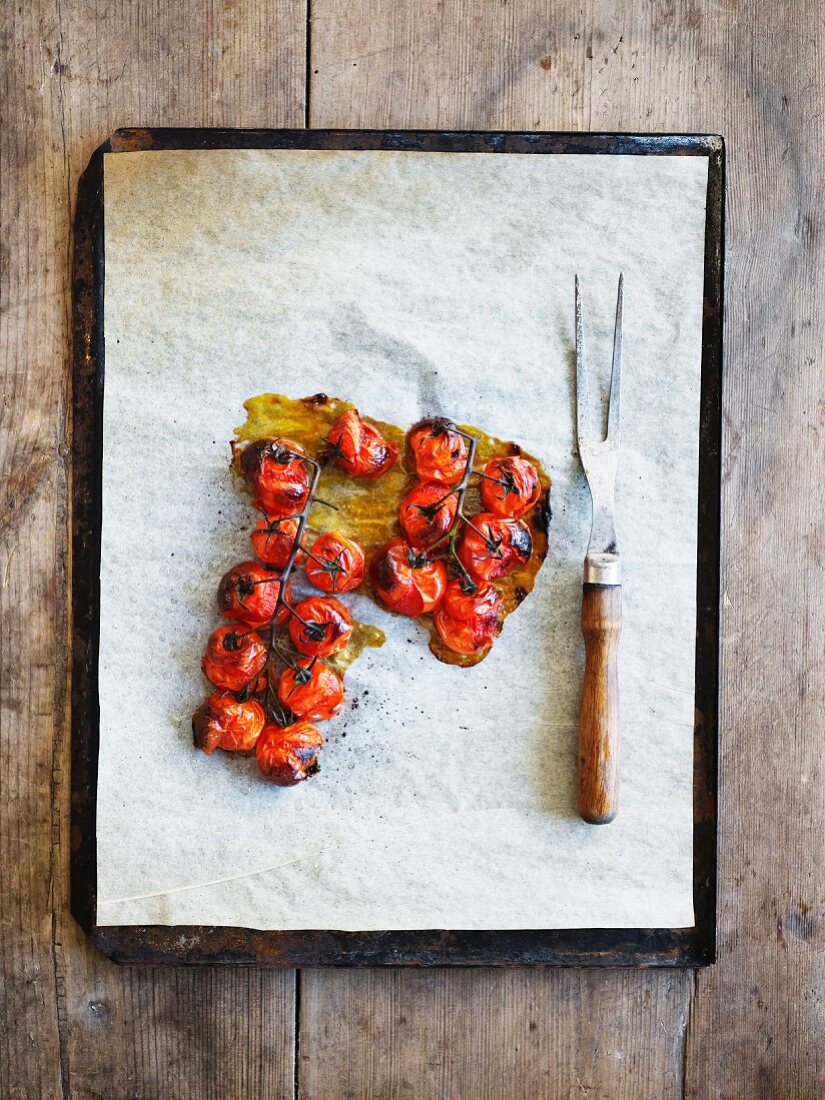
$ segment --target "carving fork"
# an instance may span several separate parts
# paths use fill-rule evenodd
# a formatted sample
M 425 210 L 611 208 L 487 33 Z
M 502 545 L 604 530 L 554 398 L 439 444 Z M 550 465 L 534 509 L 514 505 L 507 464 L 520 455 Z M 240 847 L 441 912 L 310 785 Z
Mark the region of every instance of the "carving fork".
M 578 749 L 578 806 L 581 817 L 590 824 L 607 824 L 615 818 L 618 808 L 619 780 L 619 707 L 617 658 L 621 621 L 621 570 L 614 511 L 614 486 L 620 446 L 620 409 L 623 275 L 619 274 L 607 432 L 605 439 L 595 433 L 590 418 L 579 278 L 575 277 L 576 397 L 578 449 L 592 499 L 592 523 L 590 539 L 584 563 L 581 624 L 585 647 L 585 660 Z

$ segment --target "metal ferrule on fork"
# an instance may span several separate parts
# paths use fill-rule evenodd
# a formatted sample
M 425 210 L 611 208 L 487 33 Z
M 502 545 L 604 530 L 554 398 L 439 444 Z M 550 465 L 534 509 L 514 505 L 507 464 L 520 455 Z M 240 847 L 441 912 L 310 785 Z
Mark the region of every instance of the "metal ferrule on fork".
M 592 584 L 616 586 L 621 584 L 621 562 L 618 554 L 595 554 L 586 556 L 584 564 L 583 579 L 584 584 Z

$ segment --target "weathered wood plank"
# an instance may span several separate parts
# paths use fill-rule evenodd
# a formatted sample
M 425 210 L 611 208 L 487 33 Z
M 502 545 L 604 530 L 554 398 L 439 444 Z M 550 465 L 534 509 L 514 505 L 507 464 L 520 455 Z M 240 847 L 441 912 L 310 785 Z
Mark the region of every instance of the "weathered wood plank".
M 530 972 L 495 973 L 480 971 L 443 975 L 308 973 L 303 974 L 299 1079 L 307 1095 L 324 1095 L 337 1079 L 344 1096 L 500 1097 L 504 1087 L 516 1097 L 681 1097 L 684 1039 L 692 985 L 692 975 L 655 972 L 625 974 Z M 595 49 L 608 54 L 617 69 L 614 47 L 623 34 L 570 4 L 555 8 L 552 16 L 537 3 L 515 5 L 474 3 L 355 7 L 332 0 L 314 0 L 311 21 L 310 125 L 584 130 L 623 128 L 601 105 L 608 79 L 593 62 Z
M 733 27 L 727 86 L 715 92 L 731 141 L 731 208 L 728 289 L 724 542 L 720 823 L 719 966 L 699 976 L 687 1047 L 687 1096 L 693 1097 L 806 1100 L 825 1096 L 825 784 L 825 612 L 823 580 L 825 447 L 822 367 L 825 260 L 822 207 L 825 172 L 825 85 L 822 8 L 815 2 L 793 7 L 783 4 L 741 12 Z
M 4 62 L 0 69 L 0 234 L 0 361 L 3 370 L 0 499 L 0 896 L 0 1014 L 4 1032 L 0 1048 L 0 1093 L 14 1098 L 61 1096 L 65 1082 L 65 1007 L 57 899 L 65 888 L 59 843 L 60 819 L 55 809 L 65 757 L 65 725 L 54 718 L 65 710 L 61 676 L 65 669 L 65 556 L 66 332 L 67 186 L 59 101 L 43 87 L 44 63 L 38 48 L 39 21 L 34 12 L 6 4 L 0 26 Z
M 613 1100 L 675 1100 L 682 1095 L 682 1057 L 690 975 L 672 971 L 642 978 L 635 972 L 433 970 L 429 971 L 370 971 L 302 972 L 298 1095 L 310 1097 L 336 1096 L 344 1100 L 380 1100 L 384 1098 L 501 1100 L 504 1095 L 542 1100 L 546 1097 L 601 1097 Z
M 0 347 L 3 375 L 0 508 L 0 936 L 3 1041 L 0 1045 L 0 1095 L 16 1097 L 291 1097 L 293 1089 L 294 977 L 291 973 L 119 969 L 90 948 L 68 913 L 67 532 L 70 214 L 78 177 L 95 146 L 120 124 L 302 126 L 304 118 L 306 8 L 303 1 L 198 4 L 39 2 L 3 5 L 0 76 L 2 237 Z
M 534 1097 L 743 1096 L 815 1097 L 825 1092 L 822 956 L 825 943 L 825 860 L 821 844 L 825 771 L 822 573 L 823 520 L 812 502 L 823 479 L 822 406 L 818 393 L 816 304 L 822 305 L 821 215 L 814 203 L 823 168 L 822 24 L 816 0 L 766 9 L 755 0 L 737 5 L 610 3 L 566 4 L 457 2 L 386 5 L 364 0 L 313 0 L 310 27 L 310 125 L 320 126 L 432 127 L 723 132 L 729 144 L 723 640 L 720 907 L 720 961 L 699 977 L 694 998 L 692 976 L 469 972 L 459 975 L 304 973 L 299 1078 L 307 1095 L 321 1095 L 338 1080 L 351 1096 L 490 1096 L 508 1092 Z M 653 1038 L 646 1012 L 655 1003 L 667 1040 Z

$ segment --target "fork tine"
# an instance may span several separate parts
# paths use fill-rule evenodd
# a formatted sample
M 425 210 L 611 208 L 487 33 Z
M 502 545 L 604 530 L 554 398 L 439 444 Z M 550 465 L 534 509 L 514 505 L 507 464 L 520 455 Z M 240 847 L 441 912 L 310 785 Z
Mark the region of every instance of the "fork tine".
M 585 360 L 582 311 L 579 275 L 575 274 L 575 323 L 576 345 L 576 395 L 577 437 L 580 454 L 583 446 L 587 446 L 590 442 L 590 425 L 586 367 Z
M 619 274 L 616 313 L 614 333 L 613 353 L 608 420 L 607 441 L 618 443 L 620 432 L 621 394 L 621 362 L 622 340 L 623 286 L 623 273 Z

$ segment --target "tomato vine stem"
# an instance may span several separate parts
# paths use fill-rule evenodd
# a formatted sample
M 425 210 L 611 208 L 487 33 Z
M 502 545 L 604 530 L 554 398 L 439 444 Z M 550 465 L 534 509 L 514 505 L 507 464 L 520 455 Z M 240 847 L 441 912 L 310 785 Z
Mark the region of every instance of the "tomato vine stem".
M 458 427 L 451 421 L 448 427 L 466 440 L 468 447 L 468 452 L 464 470 L 458 484 L 436 503 L 441 503 L 452 495 L 456 495 L 456 512 L 449 530 L 427 550 L 431 551 L 446 543 L 448 552 L 462 574 L 462 586 L 473 592 L 477 589 L 477 585 L 458 556 L 456 545 L 462 524 L 474 526 L 464 511 L 464 502 L 470 479 L 475 473 L 482 473 L 473 469 L 477 444 L 476 438 Z
M 302 541 L 310 510 L 314 503 L 329 503 L 320 501 L 315 495 L 322 468 L 317 461 L 302 453 L 284 447 L 284 453 L 311 467 L 312 473 L 308 491 L 304 506 L 301 511 L 285 518 L 299 521 L 286 562 L 278 576 L 271 578 L 280 580 L 278 595 L 270 626 L 267 657 L 265 668 L 266 683 L 265 698 L 268 706 L 280 725 L 287 726 L 294 720 L 295 715 L 280 704 L 273 689 L 273 665 L 275 657 L 279 657 L 284 664 L 293 669 L 297 666 L 285 658 L 278 645 L 279 611 L 285 607 L 291 616 L 297 614 L 286 598 L 287 584 L 291 576 Z

